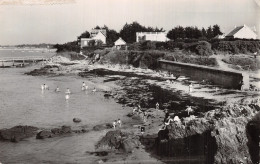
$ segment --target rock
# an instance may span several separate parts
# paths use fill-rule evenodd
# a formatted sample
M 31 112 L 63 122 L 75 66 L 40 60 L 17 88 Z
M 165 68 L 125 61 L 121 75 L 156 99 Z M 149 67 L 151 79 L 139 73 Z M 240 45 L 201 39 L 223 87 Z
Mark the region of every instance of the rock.
M 122 143 L 122 147 L 124 151 L 128 153 L 132 153 L 134 149 L 135 148 L 139 146 L 140 145 L 140 141 L 139 140 L 134 138 L 130 138 L 130 139 L 123 140 Z
M 125 132 L 123 132 L 120 130 L 116 130 L 114 131 L 110 131 L 106 133 L 105 137 L 104 137 L 97 143 L 96 148 L 100 148 L 100 146 L 103 150 L 104 148 L 111 149 L 116 149 L 129 153 L 134 152 L 132 151 L 140 145 L 139 137 L 133 135 L 133 134 Z
M 54 134 L 50 131 L 44 130 L 40 132 L 36 135 L 36 139 L 40 139 L 51 138 L 53 135 Z
M 105 123 L 107 124 L 102 124 L 94 126 L 93 129 L 94 131 L 98 131 L 108 129 L 114 128 L 113 127 L 112 123 Z
M 81 122 L 81 119 L 79 118 L 73 118 L 73 122 L 77 123 Z
M 4 129 L 0 130 L 0 140 L 2 141 L 6 141 L 17 142 L 23 139 L 28 138 L 34 136 L 37 132 L 38 128 L 37 127 L 29 126 L 17 126 L 13 127 L 9 129 Z
M 51 132 L 55 135 L 57 135 L 63 132 L 61 130 L 60 128 L 53 128 L 55 129 L 51 129 Z
M 61 131 L 63 134 L 67 133 L 71 133 L 72 131 L 71 126 L 65 126 L 65 125 L 61 127 Z

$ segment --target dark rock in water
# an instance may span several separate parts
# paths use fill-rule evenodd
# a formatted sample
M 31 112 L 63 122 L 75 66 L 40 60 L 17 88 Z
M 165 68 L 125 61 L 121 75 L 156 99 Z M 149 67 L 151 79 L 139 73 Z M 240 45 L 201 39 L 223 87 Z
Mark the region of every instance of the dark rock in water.
M 40 139 L 51 138 L 53 135 L 54 134 L 50 131 L 44 130 L 40 132 L 36 135 L 36 139 Z
M 94 152 L 86 152 L 92 155 L 99 156 L 107 156 L 108 154 L 108 152 L 106 151 L 98 151 Z
M 73 122 L 77 123 L 81 122 L 81 119 L 79 118 L 73 118 Z
M 37 132 L 38 128 L 37 127 L 29 126 L 16 126 L 14 127 L 13 127 L 9 129 L 4 129 L 0 130 L 0 141 L 4 141 L 7 140 L 5 141 L 17 142 L 23 139 L 28 138 L 34 136 Z
M 63 134 L 67 133 L 71 133 L 72 131 L 71 126 L 63 126 L 62 125 L 61 130 Z
M 106 148 L 109 149 L 117 149 L 121 150 L 125 152 L 131 153 L 136 148 L 140 145 L 139 137 L 136 136 L 132 134 L 125 132 L 123 132 L 119 130 L 114 130 L 116 131 L 111 131 L 107 132 L 107 134 L 97 143 L 96 148 L 98 148 L 102 147 L 102 149 Z
M 55 135 L 57 135 L 63 132 L 61 130 L 60 128 L 53 128 L 55 129 L 51 129 L 51 132 Z
M 113 127 L 112 123 L 107 123 L 105 124 L 97 125 L 93 127 L 94 132 L 95 131 L 98 131 L 108 129 L 114 128 Z

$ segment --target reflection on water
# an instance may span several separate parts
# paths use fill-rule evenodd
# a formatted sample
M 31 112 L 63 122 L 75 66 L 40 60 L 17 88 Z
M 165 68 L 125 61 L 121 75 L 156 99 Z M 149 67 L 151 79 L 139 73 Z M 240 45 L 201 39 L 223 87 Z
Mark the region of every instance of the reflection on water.
M 111 122 L 115 119 L 123 117 L 126 113 L 122 111 L 122 107 L 111 100 L 105 99 L 102 92 L 97 92 L 94 94 L 90 91 L 94 88 L 93 83 L 79 77 L 74 76 L 44 77 L 36 77 L 24 75 L 25 72 L 35 68 L 24 68 L 16 69 L 10 68 L 0 69 L 0 129 L 12 127 L 18 125 L 29 125 L 44 128 L 50 128 L 59 127 L 63 125 L 69 125 L 73 127 L 86 125 L 90 127 L 94 125 L 107 122 Z M 84 161 L 92 161 L 96 158 L 88 155 L 84 152 L 94 150 L 94 145 L 104 132 L 90 132 L 84 134 L 76 135 L 71 137 L 55 138 L 44 140 L 38 140 L 31 138 L 18 143 L 0 142 L 0 158 L 2 163 L 36 163 L 42 161 L 49 163 L 56 163 L 75 162 L 84 163 Z M 70 88 L 72 93 L 68 101 L 65 100 L 65 94 L 66 88 Z M 81 91 L 82 80 L 89 86 L 88 91 Z M 41 90 L 41 84 L 47 84 L 51 90 Z M 76 117 L 83 121 L 76 125 L 72 120 Z M 54 91 L 58 85 L 61 92 Z

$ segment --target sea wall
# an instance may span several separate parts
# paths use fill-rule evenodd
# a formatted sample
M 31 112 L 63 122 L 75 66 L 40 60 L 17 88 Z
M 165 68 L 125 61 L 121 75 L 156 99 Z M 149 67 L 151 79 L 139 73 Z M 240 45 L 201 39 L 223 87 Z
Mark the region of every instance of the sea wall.
M 161 70 L 166 70 L 171 72 L 176 75 L 181 75 L 190 77 L 192 80 L 199 81 L 206 80 L 211 82 L 212 84 L 221 86 L 222 87 L 230 89 L 240 89 L 241 87 L 241 81 L 243 80 L 244 85 L 244 89 L 249 89 L 249 77 L 247 74 L 243 74 L 238 72 L 234 72 L 222 70 L 220 69 L 203 66 L 191 64 L 175 62 L 174 61 L 160 60 L 159 62 Z

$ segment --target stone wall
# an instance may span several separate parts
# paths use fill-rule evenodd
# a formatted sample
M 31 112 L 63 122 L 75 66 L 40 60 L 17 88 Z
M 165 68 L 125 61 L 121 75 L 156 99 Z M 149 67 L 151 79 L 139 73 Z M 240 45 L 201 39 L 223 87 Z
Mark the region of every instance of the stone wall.
M 160 67 L 162 70 L 166 70 L 171 72 L 175 75 L 180 75 L 189 77 L 193 80 L 198 81 L 206 80 L 211 82 L 214 85 L 218 85 L 224 88 L 233 89 L 240 89 L 241 87 L 241 81 L 243 80 L 244 85 L 243 89 L 249 89 L 249 77 L 247 74 L 243 74 L 238 72 L 232 72 L 210 67 L 191 64 L 175 62 L 171 61 L 164 60 L 160 60 L 159 63 L 160 63 Z

